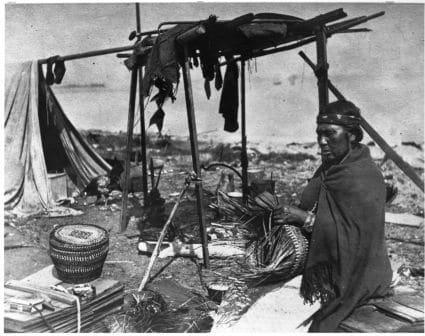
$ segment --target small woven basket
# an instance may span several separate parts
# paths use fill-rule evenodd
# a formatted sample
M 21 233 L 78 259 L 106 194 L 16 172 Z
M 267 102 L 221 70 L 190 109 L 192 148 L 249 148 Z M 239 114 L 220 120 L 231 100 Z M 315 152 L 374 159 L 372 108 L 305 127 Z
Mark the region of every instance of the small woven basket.
M 257 264 L 251 267 L 250 271 L 242 275 L 242 278 L 250 282 L 260 284 L 264 284 L 283 281 L 288 281 L 302 273 L 306 263 L 309 249 L 309 243 L 300 228 L 290 225 L 282 225 L 274 228 L 269 234 L 269 239 L 273 237 L 271 245 L 268 248 L 270 255 L 266 257 L 264 254 L 264 248 L 261 241 L 249 248 L 251 249 L 250 258 L 251 264 Z
M 74 224 L 70 225 L 61 225 L 56 227 L 50 234 L 50 256 L 57 271 L 58 276 L 63 282 L 76 284 L 88 282 L 97 279 L 101 275 L 103 266 L 109 249 L 109 236 L 106 230 L 98 226 L 90 224 Z

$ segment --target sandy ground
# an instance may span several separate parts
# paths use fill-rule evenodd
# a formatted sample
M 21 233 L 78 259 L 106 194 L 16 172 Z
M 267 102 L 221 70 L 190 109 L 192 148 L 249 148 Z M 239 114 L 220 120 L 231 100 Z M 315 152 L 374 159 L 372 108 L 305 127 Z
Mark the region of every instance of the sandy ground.
M 287 332 L 307 332 L 310 322 L 307 321 L 310 316 L 319 309 L 320 305 L 316 303 L 312 305 L 305 305 L 299 294 L 299 289 L 301 282 L 301 275 L 282 286 L 275 288 L 258 299 L 239 320 L 229 327 L 225 325 L 213 326 L 211 332 L 216 334 L 224 332 L 245 334 L 254 333 L 276 333 L 284 331 Z

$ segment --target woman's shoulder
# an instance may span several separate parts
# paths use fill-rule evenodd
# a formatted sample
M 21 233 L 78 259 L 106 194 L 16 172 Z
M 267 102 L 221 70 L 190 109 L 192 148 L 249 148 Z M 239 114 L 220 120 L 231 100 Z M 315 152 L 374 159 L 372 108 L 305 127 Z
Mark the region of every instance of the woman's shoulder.
M 351 154 L 344 162 L 329 169 L 326 175 L 325 184 L 332 189 L 338 189 L 336 190 L 347 189 L 353 190 L 360 189 L 381 189 L 384 185 L 384 180 L 381 172 L 371 157 L 370 152 L 367 146 L 361 144 L 353 149 Z

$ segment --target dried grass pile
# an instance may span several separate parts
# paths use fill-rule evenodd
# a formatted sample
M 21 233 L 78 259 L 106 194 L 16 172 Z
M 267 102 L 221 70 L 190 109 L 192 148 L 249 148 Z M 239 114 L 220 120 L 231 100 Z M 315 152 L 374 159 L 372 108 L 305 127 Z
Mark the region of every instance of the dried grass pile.
M 177 307 L 170 306 L 165 300 L 160 293 L 148 290 L 139 295 L 134 295 L 130 303 L 130 307 L 123 314 L 110 317 L 107 326 L 109 332 L 114 333 L 175 333 L 198 332 L 206 332 L 210 331 L 213 321 L 209 314 L 212 309 L 209 301 L 204 297 L 195 293 L 185 302 Z
M 209 315 L 211 309 L 204 297 L 194 295 L 191 301 L 184 305 L 175 309 L 168 309 L 152 314 L 144 314 L 143 318 L 139 319 L 135 326 L 136 332 L 171 333 L 202 332 L 206 332 L 211 329 L 212 321 Z M 139 316 L 143 316 L 140 310 Z

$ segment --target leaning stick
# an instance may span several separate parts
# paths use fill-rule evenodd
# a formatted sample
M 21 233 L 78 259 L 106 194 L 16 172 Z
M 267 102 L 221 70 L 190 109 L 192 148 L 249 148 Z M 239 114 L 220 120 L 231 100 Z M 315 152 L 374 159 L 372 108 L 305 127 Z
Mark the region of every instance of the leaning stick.
M 146 271 L 143 279 L 138 289 L 140 293 L 144 288 L 149 279 L 150 274 L 154 263 L 159 254 L 159 249 L 165 236 L 167 229 L 171 223 L 174 217 L 178 207 L 189 185 L 187 181 L 185 186 L 180 193 L 178 198 L 162 230 L 155 247 L 152 253 L 148 267 Z

